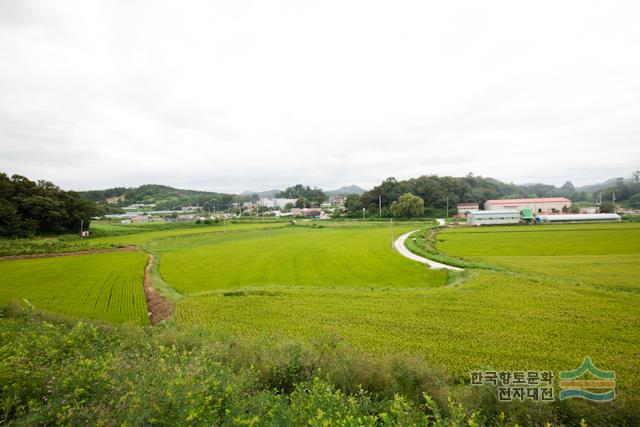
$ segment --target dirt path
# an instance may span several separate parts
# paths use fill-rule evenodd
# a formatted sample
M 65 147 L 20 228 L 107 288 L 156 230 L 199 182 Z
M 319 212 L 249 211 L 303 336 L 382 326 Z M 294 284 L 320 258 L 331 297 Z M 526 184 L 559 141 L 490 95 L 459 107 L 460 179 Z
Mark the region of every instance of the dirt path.
M 409 235 L 419 230 L 413 230 L 398 237 L 394 244 L 395 249 L 402 255 L 412 260 L 426 264 L 433 269 L 445 269 L 457 271 L 463 271 L 464 269 L 457 267 L 437 262 L 423 257 L 415 254 L 405 247 L 405 242 Z
M 83 251 L 59 252 L 34 254 L 16 255 L 4 256 L 0 257 L 0 261 L 9 261 L 27 259 L 47 258 L 56 257 L 72 256 L 96 254 L 115 252 L 132 252 L 139 251 L 138 247 L 130 246 L 122 247 L 103 249 L 95 249 Z
M 153 255 L 148 254 L 148 261 L 145 268 L 144 281 L 144 289 L 150 320 L 152 325 L 155 326 L 163 320 L 169 319 L 171 317 L 172 309 L 171 303 L 166 299 L 159 295 L 153 286 L 151 271 L 154 259 Z

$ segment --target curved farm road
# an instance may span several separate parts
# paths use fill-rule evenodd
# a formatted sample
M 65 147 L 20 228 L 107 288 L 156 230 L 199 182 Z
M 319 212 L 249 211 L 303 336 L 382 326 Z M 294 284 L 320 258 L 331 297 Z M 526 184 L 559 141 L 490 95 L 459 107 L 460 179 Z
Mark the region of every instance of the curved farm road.
M 419 230 L 413 230 L 398 237 L 394 243 L 395 249 L 403 256 L 410 259 L 421 263 L 426 264 L 432 269 L 446 269 L 456 271 L 462 271 L 465 269 L 457 267 L 437 262 L 415 254 L 405 247 L 405 242 L 409 235 Z

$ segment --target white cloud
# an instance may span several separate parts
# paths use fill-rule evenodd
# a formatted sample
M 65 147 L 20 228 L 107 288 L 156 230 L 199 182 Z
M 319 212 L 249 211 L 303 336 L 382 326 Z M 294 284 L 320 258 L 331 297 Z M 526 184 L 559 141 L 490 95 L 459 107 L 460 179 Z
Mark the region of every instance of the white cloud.
M 640 166 L 640 54 L 640 7 L 637 2 L 539 2 L 534 5 L 512 2 L 252 2 L 59 2 L 11 0 L 0 2 L 0 170 L 54 181 L 66 188 L 83 189 L 156 183 L 221 191 L 259 190 L 303 183 L 329 188 L 346 184 L 374 185 L 388 176 L 406 178 L 426 173 L 461 175 L 471 172 L 516 182 L 589 183 L 629 173 Z

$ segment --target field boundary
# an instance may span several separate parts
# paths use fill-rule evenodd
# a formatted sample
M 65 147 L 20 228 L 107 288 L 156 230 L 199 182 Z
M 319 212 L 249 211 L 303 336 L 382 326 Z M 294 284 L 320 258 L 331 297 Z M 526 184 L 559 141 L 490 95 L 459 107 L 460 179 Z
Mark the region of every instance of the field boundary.
M 412 252 L 405 246 L 405 242 L 408 237 L 419 230 L 414 230 L 403 234 L 397 238 L 394 242 L 394 246 L 397 251 L 403 256 L 407 258 L 421 263 L 426 264 L 432 269 L 444 269 L 456 271 L 463 271 L 463 268 L 457 267 L 450 265 L 431 260 L 422 256 L 416 254 Z
M 148 259 L 144 272 L 144 281 L 143 283 L 149 317 L 152 326 L 155 326 L 162 321 L 167 320 L 171 317 L 172 309 L 172 305 L 169 300 L 162 297 L 153 286 L 152 274 L 152 270 L 154 259 L 153 255 L 147 253 Z
M 116 252 L 135 252 L 140 250 L 134 246 L 125 246 L 123 247 L 100 249 L 91 249 L 79 251 L 61 252 L 55 252 L 31 254 L 1 256 L 0 261 L 11 261 L 27 259 L 50 258 L 57 257 L 89 255 Z
M 450 256 L 438 251 L 435 247 L 437 233 L 444 228 L 439 227 L 429 229 L 422 229 L 415 231 L 413 235 L 420 239 L 424 239 L 424 247 L 420 245 L 412 240 L 405 240 L 405 247 L 414 254 L 436 261 L 463 269 L 483 269 L 497 271 L 507 271 L 501 267 L 483 263 L 468 261 L 463 259 Z M 428 233 L 428 236 L 420 236 L 420 233 Z

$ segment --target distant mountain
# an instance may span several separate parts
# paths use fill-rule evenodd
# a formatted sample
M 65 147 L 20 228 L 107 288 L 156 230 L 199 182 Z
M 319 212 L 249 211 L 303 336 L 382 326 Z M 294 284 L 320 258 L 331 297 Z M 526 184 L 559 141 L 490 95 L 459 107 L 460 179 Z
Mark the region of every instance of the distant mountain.
M 619 178 L 612 178 L 600 183 L 593 184 L 577 187 L 576 190 L 585 192 L 586 193 L 593 193 L 593 192 L 605 190 L 614 186 Z M 625 179 L 624 182 L 630 182 L 630 179 Z
M 274 198 L 276 193 L 280 192 L 282 190 L 275 189 L 274 190 L 258 191 L 245 191 L 241 193 L 240 192 L 240 196 L 250 196 L 254 194 L 256 194 L 263 198 Z
M 334 190 L 324 191 L 327 196 L 339 195 L 356 194 L 360 195 L 367 191 L 356 185 L 349 185 Z M 259 191 L 245 191 L 239 194 L 242 196 L 250 196 L 253 194 L 257 194 L 261 197 L 266 198 L 274 198 L 277 193 L 281 192 L 281 190 L 273 189 L 275 190 Z
M 179 189 L 163 185 L 148 184 L 137 187 L 127 188 L 122 187 L 112 188 L 104 190 L 83 191 L 79 193 L 83 198 L 97 202 L 113 204 L 119 206 L 124 206 L 137 203 L 150 204 L 155 204 L 157 209 L 172 209 L 177 207 L 194 205 L 203 206 L 217 206 L 231 203 L 236 201 L 237 196 L 228 194 L 205 191 Z
M 338 189 L 326 191 L 325 193 L 330 196 L 335 195 L 340 195 L 355 194 L 360 195 L 366 192 L 366 190 L 356 185 L 350 185 L 348 186 L 344 186 Z

